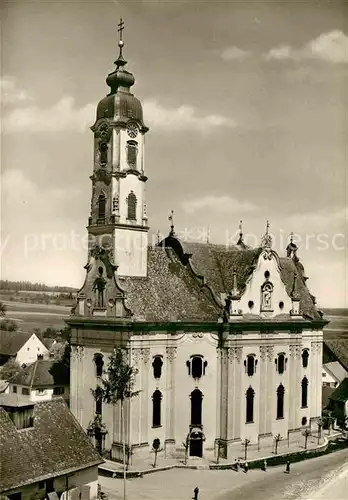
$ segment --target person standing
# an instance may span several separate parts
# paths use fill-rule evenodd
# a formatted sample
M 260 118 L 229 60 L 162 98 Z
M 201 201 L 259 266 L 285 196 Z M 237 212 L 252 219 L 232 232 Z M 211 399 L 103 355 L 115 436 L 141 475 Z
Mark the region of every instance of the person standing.
M 198 500 L 199 489 L 197 485 L 194 489 L 194 494 L 193 498 L 194 500 Z
M 289 474 L 290 472 L 290 462 L 289 459 L 286 463 L 286 468 L 285 472 Z
M 244 470 L 246 474 L 248 471 L 248 462 L 245 462 L 244 466 Z
M 267 462 L 268 461 L 264 460 L 263 465 L 263 469 L 266 473 L 267 469 Z

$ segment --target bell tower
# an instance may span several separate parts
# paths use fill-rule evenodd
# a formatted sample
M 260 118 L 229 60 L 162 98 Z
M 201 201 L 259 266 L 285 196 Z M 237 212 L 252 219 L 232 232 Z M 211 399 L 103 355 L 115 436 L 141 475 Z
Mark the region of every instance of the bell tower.
M 110 89 L 109 94 L 100 101 L 97 107 L 96 122 L 91 128 L 94 135 L 94 169 L 91 177 L 92 185 L 91 211 L 88 223 L 89 245 L 89 254 L 96 245 L 109 250 L 120 276 L 134 276 L 145 277 L 147 272 L 148 221 L 146 212 L 145 185 L 147 178 L 145 174 L 144 157 L 145 134 L 149 129 L 144 125 L 142 103 L 129 91 L 136 81 L 133 74 L 125 69 L 127 62 L 123 56 L 123 35 L 124 24 L 121 18 L 119 25 L 119 55 L 115 63 L 116 69 L 107 76 L 106 82 Z

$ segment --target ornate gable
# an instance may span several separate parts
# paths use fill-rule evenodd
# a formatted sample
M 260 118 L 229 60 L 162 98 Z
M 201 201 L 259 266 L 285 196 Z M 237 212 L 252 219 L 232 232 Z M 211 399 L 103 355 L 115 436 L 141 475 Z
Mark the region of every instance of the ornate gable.
M 84 284 L 77 296 L 77 304 L 71 314 L 78 316 L 129 317 L 133 315 L 126 304 L 126 293 L 121 287 L 116 277 L 117 266 L 113 262 L 111 255 L 111 250 L 96 245 L 90 252 L 88 262 L 85 267 L 87 273 Z

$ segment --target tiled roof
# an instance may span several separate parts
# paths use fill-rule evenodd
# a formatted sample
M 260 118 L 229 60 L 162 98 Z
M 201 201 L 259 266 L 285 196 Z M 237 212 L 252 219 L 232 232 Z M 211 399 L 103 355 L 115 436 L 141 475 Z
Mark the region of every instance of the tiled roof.
M 47 387 L 57 385 L 69 385 L 69 369 L 63 364 L 55 360 L 49 359 L 51 360 L 38 359 L 32 364 L 20 370 L 17 374 L 12 377 L 9 381 L 12 384 L 27 386 L 34 388 Z
M 62 399 L 57 399 L 50 401 L 36 403 L 33 410 L 34 422 L 33 427 L 18 431 L 5 410 L 0 407 L 0 454 L 1 458 L 0 473 L 0 492 L 5 492 L 11 489 L 59 475 L 63 475 L 75 470 L 79 470 L 99 464 L 103 462 L 81 427 L 71 413 Z
M 328 339 L 324 337 L 325 339 L 325 345 L 338 361 L 339 361 L 346 370 L 348 370 L 348 340 L 341 338 L 337 338 L 336 340 L 332 339 Z M 328 354 L 327 349 L 324 348 L 325 358 L 323 359 L 327 362 L 328 361 L 334 361 L 333 357 L 330 357 L 330 352 Z
M 205 278 L 206 284 L 210 286 L 218 297 L 223 293 L 229 293 L 233 286 L 233 271 L 236 270 L 237 285 L 240 292 L 244 291 L 247 280 L 256 267 L 262 248 L 253 249 L 249 248 L 244 249 L 239 247 L 233 246 L 228 247 L 224 245 L 196 243 L 189 242 L 183 243 L 172 237 L 168 237 L 160 245 L 173 247 L 183 263 L 186 261 L 185 254 L 190 256 L 189 261 L 194 272 Z M 281 278 L 286 288 L 289 297 L 293 288 L 295 274 L 298 275 L 297 284 L 297 288 L 300 295 L 300 310 L 303 315 L 311 319 L 322 319 L 316 308 L 312 297 L 303 278 L 304 270 L 302 265 L 299 261 L 295 262 L 292 258 L 285 257 L 279 258 Z
M 326 408 L 329 403 L 330 398 L 332 394 L 335 390 L 335 388 L 327 386 L 323 386 L 322 389 L 322 409 Z
M 127 292 L 127 306 L 133 311 L 136 320 L 153 321 L 211 321 L 216 322 L 221 312 L 220 308 L 215 302 L 209 290 L 201 285 L 192 273 L 181 262 L 172 248 L 148 247 L 148 273 L 146 278 L 140 278 L 128 277 L 119 279 L 121 285 Z
M 345 378 L 341 383 L 330 396 L 330 400 L 337 401 L 345 402 L 348 401 L 348 378 Z
M 0 330 L 0 354 L 4 355 L 15 356 L 24 344 L 29 340 L 32 335 L 32 333 L 15 332 L 11 332 Z

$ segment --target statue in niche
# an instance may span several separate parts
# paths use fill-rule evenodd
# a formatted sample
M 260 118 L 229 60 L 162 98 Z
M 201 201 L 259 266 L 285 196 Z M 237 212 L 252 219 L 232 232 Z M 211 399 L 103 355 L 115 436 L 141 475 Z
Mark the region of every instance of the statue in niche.
M 266 282 L 262 287 L 261 299 L 261 310 L 272 310 L 272 300 L 273 286 L 270 282 Z
M 97 302 L 96 300 L 97 307 L 105 307 L 104 302 L 104 293 L 106 285 L 106 281 L 103 276 L 103 268 L 99 266 L 98 271 L 99 275 L 98 276 L 95 280 L 94 282 L 92 291 L 96 292 Z

